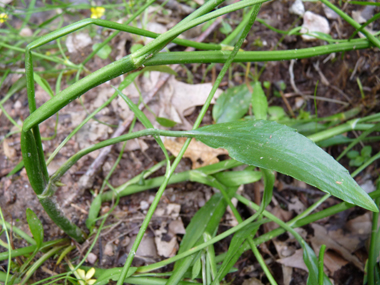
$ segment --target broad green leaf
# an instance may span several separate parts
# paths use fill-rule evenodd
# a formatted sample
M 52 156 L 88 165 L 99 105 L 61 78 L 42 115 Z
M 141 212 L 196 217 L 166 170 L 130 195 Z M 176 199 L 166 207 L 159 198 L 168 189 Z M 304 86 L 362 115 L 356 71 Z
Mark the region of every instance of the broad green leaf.
M 352 179 L 347 170 L 328 154 L 307 138 L 299 134 L 290 128 L 271 121 L 254 121 L 251 120 L 211 125 L 187 132 L 200 141 L 213 148 L 224 148 L 228 150 L 231 157 L 244 163 L 280 172 L 305 182 L 345 201 L 362 207 L 372 211 L 378 212 L 378 209 L 372 200 L 364 190 Z
M 372 152 L 372 147 L 370 146 L 365 146 L 361 151 L 361 156 L 366 157 L 370 157 Z
M 244 170 L 240 171 L 230 171 L 220 172 L 213 175 L 216 178 L 223 184 L 226 186 L 230 187 L 235 186 L 239 186 L 245 184 L 253 183 L 260 180 L 262 176 L 261 172 L 249 170 Z
M 176 122 L 166 118 L 162 117 L 156 117 L 156 120 L 161 126 L 171 128 L 169 127 L 173 127 L 177 124 Z
M 351 151 L 347 153 L 347 157 L 350 159 L 354 159 L 358 157 L 359 156 L 359 152 L 354 150 Z
M 263 90 L 259 81 L 256 81 L 253 86 L 252 101 L 252 108 L 255 119 L 260 120 L 266 120 L 267 118 L 268 104 L 266 96 Z
M 111 52 L 112 52 L 112 48 L 107 44 L 99 50 L 96 54 L 102 59 L 107 59 Z M 94 50 L 96 50 L 101 43 L 97 43 L 92 46 L 93 51 Z
M 34 239 L 35 239 L 36 243 L 36 248 L 40 248 L 42 244 L 44 235 L 44 230 L 41 222 L 38 218 L 37 216 L 31 209 L 27 208 L 26 211 L 26 216 L 29 227 Z
M 214 120 L 218 123 L 230 122 L 238 120 L 244 116 L 247 112 L 251 101 L 252 95 L 247 86 L 244 84 L 239 86 L 230 88 L 221 94 L 217 100 L 213 108 L 212 115 Z

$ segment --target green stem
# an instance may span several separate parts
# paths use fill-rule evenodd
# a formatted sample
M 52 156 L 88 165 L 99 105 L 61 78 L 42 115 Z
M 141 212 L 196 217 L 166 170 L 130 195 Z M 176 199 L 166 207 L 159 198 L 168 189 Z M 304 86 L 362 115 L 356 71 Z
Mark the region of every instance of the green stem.
M 319 253 L 318 264 L 318 277 L 319 285 L 323 285 L 324 283 L 324 256 L 326 248 L 326 246 L 327 245 L 323 244 L 320 249 Z
M 359 39 L 348 42 L 315 47 L 295 50 L 275 51 L 251 51 L 239 52 L 234 59 L 234 62 L 282 61 L 283 60 L 299 59 L 339 52 L 369 48 L 371 45 L 369 41 L 365 39 Z M 144 66 L 148 66 L 178 63 L 180 64 L 203 63 L 224 63 L 232 51 L 221 51 L 210 51 L 180 52 L 172 52 L 168 53 L 164 52 L 158 54 L 144 62 Z
M 51 116 L 57 111 L 64 107 L 64 106 L 90 89 L 119 75 L 133 70 L 138 67 L 133 65 L 130 58 L 126 57 L 100 69 L 75 83 L 51 99 L 43 105 L 33 114 L 26 119 L 24 123 L 24 130 L 28 129 L 35 125 L 40 123 Z M 368 40 L 359 39 L 347 43 L 337 44 L 297 50 L 283 51 L 255 52 L 238 52 L 233 62 L 268 61 L 276 61 L 297 58 L 303 58 L 355 49 L 362 49 L 370 47 Z M 145 66 L 162 65 L 176 63 L 224 63 L 232 51 L 213 51 L 211 52 L 182 52 L 160 53 L 144 62 Z M 58 107 L 56 102 L 61 103 Z
M 378 227 L 379 213 L 373 213 L 372 224 L 371 239 L 369 251 L 368 262 L 367 267 L 368 281 L 368 285 L 375 285 L 375 267 L 376 265 L 378 252 L 376 252 L 376 248 L 378 247 L 379 240 L 377 239 L 378 237 Z M 375 201 L 376 205 L 380 205 L 380 198 L 376 198 Z

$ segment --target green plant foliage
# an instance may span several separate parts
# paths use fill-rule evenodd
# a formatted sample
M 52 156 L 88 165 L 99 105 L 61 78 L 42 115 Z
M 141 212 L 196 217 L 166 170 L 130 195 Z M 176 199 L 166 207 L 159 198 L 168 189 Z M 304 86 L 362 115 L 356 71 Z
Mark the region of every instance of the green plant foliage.
M 109 284 L 110 280 L 116 281 L 121 278 L 120 277 L 120 276 L 122 269 L 120 268 L 110 268 L 112 269 L 102 270 L 101 271 L 97 270 L 94 276 L 97 280 L 95 284 L 98 285 L 102 285 Z M 128 277 L 135 273 L 137 269 L 136 267 L 129 268 L 126 278 L 127 277 Z M 99 276 L 97 273 L 97 272 L 99 271 Z
M 38 250 L 41 246 L 43 241 L 44 234 L 44 230 L 41 222 L 38 218 L 36 214 L 30 209 L 28 208 L 26 211 L 26 216 L 29 227 L 35 241 L 36 241 L 36 246 Z
M 239 186 L 245 184 L 253 183 L 260 180 L 262 176 L 261 172 L 249 170 L 241 170 L 243 171 L 238 171 L 220 172 L 213 175 L 216 178 L 223 184 L 228 187 Z
M 286 118 L 287 116 L 283 108 L 279 106 L 271 106 L 267 108 L 269 109 L 268 110 L 269 120 L 277 121 L 281 119 Z
M 108 45 L 107 44 L 101 48 L 96 54 L 98 56 L 102 59 L 107 59 L 111 52 L 112 52 L 112 48 Z M 97 43 L 92 46 L 93 51 L 94 50 L 96 50 L 101 44 L 102 43 Z
M 367 146 L 363 147 L 360 153 L 358 151 L 352 150 L 347 153 L 347 156 L 350 160 L 349 165 L 352 166 L 359 167 L 371 158 L 372 148 L 371 146 Z
M 225 21 L 222 21 L 221 25 L 223 26 L 219 29 L 221 33 L 225 34 L 226 35 L 231 33 L 232 32 L 232 28 L 230 24 Z
M 176 122 L 166 118 L 162 117 L 156 117 L 156 121 L 162 126 L 170 128 L 175 126 L 177 124 Z
M 253 86 L 252 101 L 252 105 L 253 113 L 254 115 L 256 120 L 265 120 L 267 119 L 268 105 L 267 99 L 259 81 L 256 81 Z
M 378 210 L 372 199 L 365 193 L 351 177 L 346 169 L 320 148 L 307 138 L 297 133 L 291 128 L 269 121 L 243 121 L 239 122 L 227 123 L 207 126 L 190 132 L 195 137 L 202 142 L 214 148 L 224 148 L 228 150 L 231 157 L 244 163 L 280 172 L 305 182 L 345 201 L 362 207 L 377 212 Z
M 252 95 L 247 86 L 245 84 L 235 87 L 229 88 L 219 96 L 213 108 L 212 115 L 215 122 L 218 123 L 230 122 L 235 121 L 241 118 L 247 113 L 252 97 Z

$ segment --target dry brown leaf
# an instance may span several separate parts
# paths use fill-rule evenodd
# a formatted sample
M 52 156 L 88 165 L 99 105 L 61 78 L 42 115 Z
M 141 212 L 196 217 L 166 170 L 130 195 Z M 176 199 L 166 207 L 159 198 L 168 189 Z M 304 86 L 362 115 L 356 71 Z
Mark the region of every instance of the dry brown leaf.
M 339 254 L 348 261 L 351 262 L 360 269 L 364 271 L 364 267 L 360 260 L 354 255 L 351 253 L 356 250 L 356 246 L 359 244 L 360 240 L 356 237 L 352 235 L 349 237 L 342 234 L 337 234 L 342 232 L 340 228 L 338 231 L 328 231 L 323 227 L 317 224 L 311 224 L 314 230 L 314 237 L 311 238 L 311 241 L 313 248 L 319 250 L 319 247 L 323 244 L 325 244 L 327 249 L 333 250 Z M 352 239 L 348 243 L 344 241 L 348 239 Z
M 279 255 L 281 259 L 288 257 L 294 254 L 296 250 L 294 246 L 289 246 L 288 243 L 275 240 L 273 240 L 273 242 Z M 292 279 L 292 274 L 293 270 L 292 267 L 287 266 L 283 264 L 282 263 L 283 280 L 283 284 L 285 285 L 289 285 Z
M 301 249 L 297 249 L 294 254 L 288 257 L 278 259 L 277 262 L 283 265 L 294 268 L 298 268 L 303 270 L 308 271 L 308 270 L 303 260 L 303 250 Z
M 268 211 L 269 211 L 278 218 L 285 222 L 287 222 L 292 217 L 292 213 L 290 211 L 286 211 L 279 207 L 280 206 L 276 206 L 272 209 L 268 209 Z M 268 232 L 275 229 L 279 227 L 279 225 L 273 222 L 269 222 L 269 223 L 264 224 L 265 232 Z
M 228 154 L 227 150 L 219 148 L 220 149 L 215 149 L 193 139 L 192 140 L 184 155 L 184 157 L 190 158 L 192 162 L 192 169 L 194 169 L 205 166 L 213 164 L 219 162 L 217 155 Z M 169 139 L 165 139 L 164 142 L 165 148 L 170 151 L 173 155 L 177 156 L 187 138 L 176 138 L 175 140 Z
M 9 159 L 12 160 L 16 158 L 17 154 L 17 153 L 16 149 L 10 146 L 10 144 L 12 141 L 13 140 L 5 139 L 3 142 L 3 147 L 5 156 Z
M 196 106 L 200 106 L 204 104 L 212 88 L 212 83 L 198 84 L 188 84 L 178 81 L 172 76 L 164 87 L 159 93 L 160 99 L 159 113 L 158 116 L 170 119 L 180 124 L 183 129 L 191 129 L 191 124 L 184 117 L 191 114 Z M 219 88 L 215 94 L 212 104 L 222 92 Z
M 263 283 L 258 279 L 254 277 L 244 280 L 245 281 L 241 284 L 244 285 L 263 285 Z
M 333 276 L 335 272 L 339 270 L 348 263 L 347 261 L 334 252 L 328 251 L 327 251 L 324 256 L 324 266 L 329 270 L 331 274 L 329 275 Z

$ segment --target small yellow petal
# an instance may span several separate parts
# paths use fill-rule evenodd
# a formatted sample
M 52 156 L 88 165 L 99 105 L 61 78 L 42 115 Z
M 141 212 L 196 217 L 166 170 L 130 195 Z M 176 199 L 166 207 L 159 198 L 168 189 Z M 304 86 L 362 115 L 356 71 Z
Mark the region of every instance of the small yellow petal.
M 96 18 L 100 18 L 104 15 L 105 11 L 105 8 L 103 7 L 92 7 L 91 10 L 91 18 L 98 19 Z
M 89 279 L 91 280 L 87 280 L 87 284 L 90 285 L 92 285 L 96 283 L 96 279 Z
M 0 23 L 2 23 L 6 22 L 7 18 L 8 20 L 8 15 L 5 13 L 0 13 Z
M 95 272 L 95 268 L 92 268 L 86 273 L 85 280 L 89 280 L 90 279 L 94 276 Z
M 80 278 L 85 280 L 86 275 L 84 270 L 82 269 L 77 269 L 77 271 L 76 269 L 77 273 L 80 277 Z

